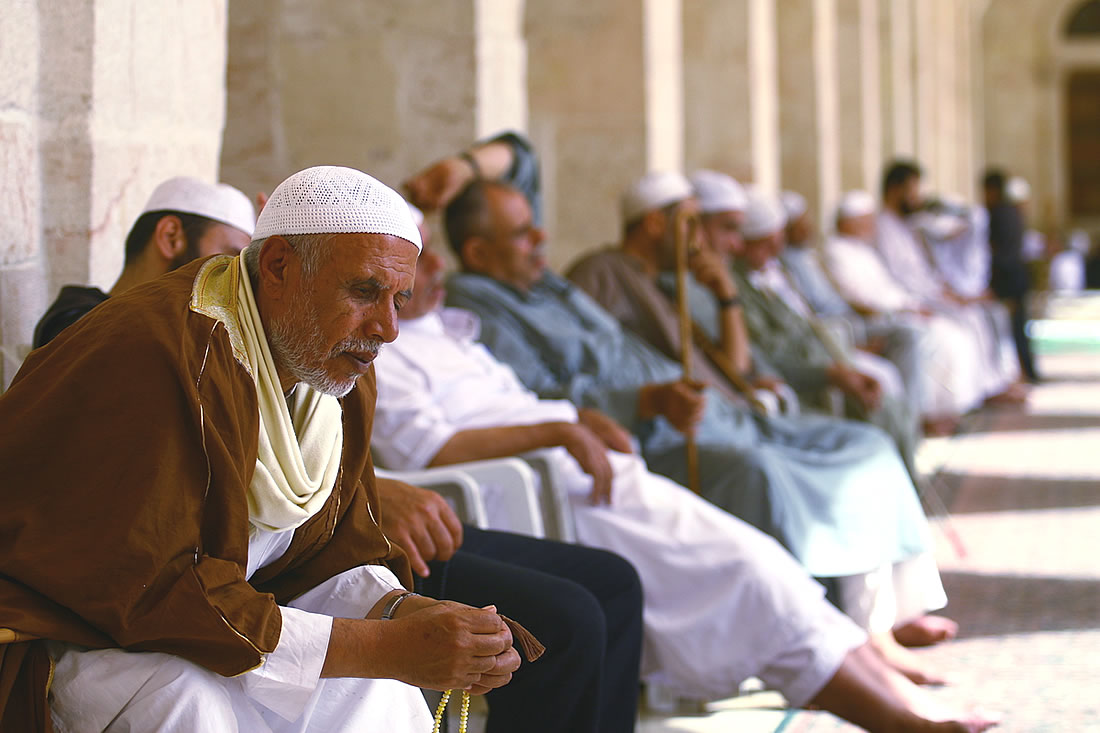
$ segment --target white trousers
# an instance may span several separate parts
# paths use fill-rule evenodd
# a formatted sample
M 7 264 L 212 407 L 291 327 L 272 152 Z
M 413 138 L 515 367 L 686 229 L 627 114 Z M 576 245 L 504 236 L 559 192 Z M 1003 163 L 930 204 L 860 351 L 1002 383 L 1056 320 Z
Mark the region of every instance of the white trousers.
M 644 594 L 643 678 L 675 695 L 716 700 L 736 693 L 742 680 L 757 676 L 772 688 L 780 690 L 793 706 L 805 705 L 832 678 L 850 651 L 866 642 L 866 634 L 825 600 L 823 588 L 775 540 L 664 477 L 649 472 L 639 456 L 608 452 L 614 472 L 612 505 L 595 507 L 586 500 L 592 481 L 563 449 L 558 449 L 560 474 L 570 493 L 580 542 L 617 553 L 629 560 L 639 572 Z M 493 493 L 508 488 L 486 487 L 490 522 L 494 523 Z
M 164 733 L 299 733 L 344 732 L 425 733 L 432 728 L 432 719 L 420 690 L 398 681 L 339 678 L 318 680 L 315 667 L 314 651 L 288 638 L 300 624 L 287 624 L 286 617 L 300 611 L 337 617 L 364 617 L 383 594 L 398 584 L 387 569 L 368 565 L 342 573 L 293 601 L 291 609 L 284 609 L 284 628 L 278 652 L 268 655 L 263 669 L 227 679 L 181 658 L 167 654 L 110 649 L 92 650 L 55 642 L 49 648 L 56 667 L 50 693 L 51 718 L 58 733 L 136 733 L 143 730 Z M 272 662 L 284 649 L 284 641 L 295 653 Z
M 869 573 L 837 579 L 841 607 L 860 627 L 872 634 L 888 632 L 894 628 L 912 621 L 929 612 L 943 608 L 947 600 L 938 571 L 931 553 L 925 553 Z

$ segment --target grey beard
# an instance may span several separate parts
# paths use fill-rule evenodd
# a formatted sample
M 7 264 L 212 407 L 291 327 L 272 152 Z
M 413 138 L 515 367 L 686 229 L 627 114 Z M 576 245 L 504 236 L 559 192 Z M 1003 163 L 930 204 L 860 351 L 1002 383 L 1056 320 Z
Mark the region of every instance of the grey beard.
M 292 298 L 288 312 L 299 314 L 301 324 L 295 324 L 293 318 L 274 319 L 270 325 L 268 336 L 272 353 L 277 362 L 283 366 L 297 382 L 306 384 L 319 392 L 339 398 L 345 397 L 355 386 L 357 378 L 335 379 L 324 370 L 323 337 L 315 311 L 310 303 L 302 296 L 295 294 Z M 365 352 L 376 357 L 383 343 L 379 340 L 363 340 L 352 338 L 341 342 L 329 353 L 329 357 L 335 356 L 344 351 Z

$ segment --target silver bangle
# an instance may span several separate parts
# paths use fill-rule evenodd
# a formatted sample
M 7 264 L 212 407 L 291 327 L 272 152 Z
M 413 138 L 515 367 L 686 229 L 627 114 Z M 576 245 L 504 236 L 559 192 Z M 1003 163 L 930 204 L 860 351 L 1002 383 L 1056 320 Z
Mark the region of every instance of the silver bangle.
M 394 597 L 388 601 L 381 614 L 381 619 L 386 620 L 391 620 L 402 603 L 408 598 L 412 596 L 418 596 L 419 594 L 410 591 L 406 591 Z

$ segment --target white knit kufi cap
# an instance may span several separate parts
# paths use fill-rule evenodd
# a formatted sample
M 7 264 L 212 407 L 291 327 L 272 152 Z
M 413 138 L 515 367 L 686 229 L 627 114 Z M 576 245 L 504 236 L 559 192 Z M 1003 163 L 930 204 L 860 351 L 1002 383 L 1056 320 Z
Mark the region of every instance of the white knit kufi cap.
M 745 210 L 744 220 L 741 226 L 741 236 L 747 240 L 760 239 L 783 230 L 787 221 L 786 212 L 778 199 L 762 191 L 753 189 L 748 192 L 748 205 Z
M 874 197 L 866 191 L 860 190 L 854 190 L 846 193 L 842 196 L 838 205 L 837 218 L 855 218 L 869 215 L 874 213 L 876 209 L 876 203 Z
M 785 191 L 779 196 L 789 222 L 797 219 L 807 212 L 807 200 L 800 194 L 794 191 Z
M 748 203 L 747 195 L 743 186 L 732 177 L 716 171 L 708 170 L 700 170 L 690 174 L 690 182 L 700 206 L 700 211 L 705 214 L 733 211 L 737 212 L 744 211 Z
M 415 224 L 418 228 L 422 225 L 425 219 L 423 211 L 412 203 L 407 202 L 407 205 L 412 216 Z
M 1006 182 L 1005 189 L 1005 194 L 1008 200 L 1013 203 L 1022 203 L 1030 200 L 1031 192 L 1031 187 L 1027 180 L 1021 177 L 1013 176 Z
M 621 198 L 621 215 L 623 223 L 629 223 L 639 218 L 649 211 L 660 209 L 693 196 L 692 186 L 683 174 L 672 172 L 650 172 L 640 178 L 624 191 Z
M 192 177 L 181 176 L 169 179 L 157 186 L 143 208 L 141 214 L 157 211 L 173 211 L 201 216 L 234 227 L 252 236 L 256 223 L 256 219 L 252 203 L 244 193 L 227 184 L 210 184 Z
M 422 246 L 420 234 L 407 203 L 400 194 L 374 178 L 356 169 L 336 166 L 319 166 L 303 170 L 290 176 L 273 191 L 259 217 L 253 237 L 254 241 L 277 235 L 329 234 L 353 233 L 393 235 L 410 242 L 420 250 Z

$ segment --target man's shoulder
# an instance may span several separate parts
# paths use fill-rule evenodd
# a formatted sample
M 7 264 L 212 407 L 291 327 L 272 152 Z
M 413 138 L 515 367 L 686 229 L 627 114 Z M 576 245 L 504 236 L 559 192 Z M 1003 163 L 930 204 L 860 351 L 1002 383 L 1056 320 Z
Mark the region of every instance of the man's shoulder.
M 446 289 L 449 299 L 453 297 L 467 299 L 473 304 L 489 299 L 495 300 L 507 297 L 508 291 L 505 286 L 492 278 L 480 274 L 467 272 L 456 272 L 449 275 L 446 284 Z M 461 307 L 469 307 L 467 304 Z
M 186 354 L 189 345 L 201 340 L 207 341 L 210 333 L 209 320 L 189 308 L 192 285 L 198 268 L 189 265 L 160 278 L 104 300 L 59 334 L 43 349 L 37 349 L 27 361 L 39 364 L 64 364 L 69 370 L 78 362 L 90 367 L 94 364 L 122 373 L 134 373 L 149 369 L 158 364 L 164 368 L 178 372 L 185 371 L 194 354 Z
M 615 268 L 621 266 L 625 261 L 625 255 L 620 249 L 612 245 L 605 245 L 583 255 L 572 263 L 566 275 L 571 278 L 578 273 L 597 268 Z
M 66 285 L 61 290 L 58 296 L 38 322 L 34 331 L 33 345 L 36 349 L 46 344 L 63 330 L 77 321 L 97 306 L 108 299 L 109 295 L 98 288 L 73 285 Z

